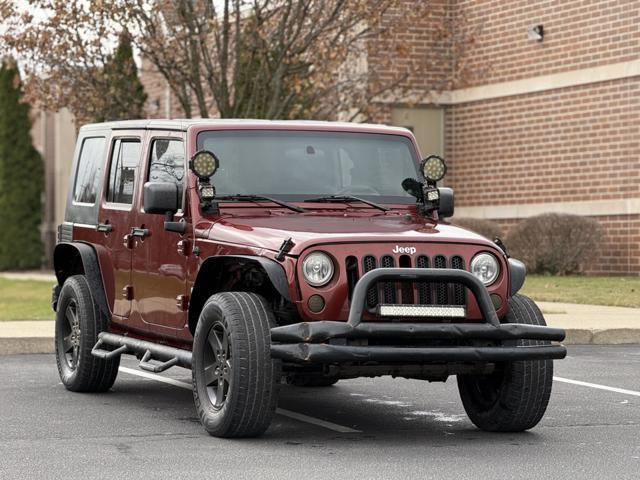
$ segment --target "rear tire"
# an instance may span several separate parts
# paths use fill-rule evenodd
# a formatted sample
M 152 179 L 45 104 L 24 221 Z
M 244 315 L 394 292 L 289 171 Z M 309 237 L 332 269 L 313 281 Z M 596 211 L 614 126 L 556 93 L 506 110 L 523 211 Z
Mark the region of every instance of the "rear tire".
M 507 432 L 518 432 L 530 429 L 537 425 L 544 415 L 549 401 L 553 379 L 553 360 L 533 360 L 510 362 L 496 365 L 496 371 L 489 375 L 458 375 L 457 380 L 460 394 L 466 413 L 474 424 L 479 428 L 486 431 Z M 509 311 L 502 323 L 519 323 L 531 325 L 546 325 L 543 315 L 532 300 L 522 295 L 514 295 L 509 302 Z M 549 345 L 550 341 L 519 340 L 516 345 L 521 346 Z
M 271 358 L 270 349 L 271 342 L 270 328 L 276 324 L 273 315 L 264 299 L 259 295 L 243 292 L 217 293 L 209 298 L 201 312 L 194 336 L 192 364 L 193 392 L 196 409 L 203 426 L 210 435 L 220 437 L 251 437 L 260 435 L 267 429 L 275 413 L 280 377 L 280 362 Z
M 111 388 L 117 376 L 120 358 L 105 360 L 92 356 L 91 351 L 97 341 L 99 333 L 107 330 L 108 319 L 99 309 L 92 296 L 89 284 L 83 275 L 76 275 L 67 278 L 62 287 L 57 306 L 55 326 L 55 346 L 57 365 L 60 377 L 63 384 L 68 390 L 78 392 L 104 392 Z

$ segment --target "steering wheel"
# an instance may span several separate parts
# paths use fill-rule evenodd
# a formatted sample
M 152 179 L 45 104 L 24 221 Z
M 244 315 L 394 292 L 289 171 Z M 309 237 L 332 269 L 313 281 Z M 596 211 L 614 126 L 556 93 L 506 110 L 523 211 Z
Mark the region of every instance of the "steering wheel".
M 338 190 L 335 195 L 362 194 L 367 194 L 380 195 L 380 192 L 374 188 L 368 185 L 351 185 Z

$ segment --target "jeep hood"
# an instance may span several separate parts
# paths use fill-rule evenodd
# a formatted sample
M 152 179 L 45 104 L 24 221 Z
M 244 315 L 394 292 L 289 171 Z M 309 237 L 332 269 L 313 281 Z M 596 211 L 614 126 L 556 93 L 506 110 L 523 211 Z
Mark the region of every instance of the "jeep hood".
M 420 242 L 477 244 L 495 249 L 495 245 L 485 237 L 453 225 L 424 218 L 404 210 L 390 212 L 386 214 L 369 214 L 343 212 L 330 214 L 313 212 L 304 214 L 274 213 L 270 215 L 260 215 L 242 214 L 224 215 L 210 226 L 202 236 L 212 240 L 277 251 L 285 240 L 290 238 L 295 244 L 288 254 L 296 256 L 311 246 L 333 243 L 362 243 L 375 242 L 398 243 L 420 243 Z

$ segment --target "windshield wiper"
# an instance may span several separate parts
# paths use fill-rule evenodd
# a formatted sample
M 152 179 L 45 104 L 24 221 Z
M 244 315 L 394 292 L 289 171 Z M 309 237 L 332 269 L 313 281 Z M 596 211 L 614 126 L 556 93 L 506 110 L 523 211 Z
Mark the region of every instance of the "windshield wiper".
M 268 201 L 276 204 L 283 207 L 299 213 L 307 212 L 308 210 L 268 196 L 248 194 L 234 194 L 232 195 L 215 196 L 215 201 L 242 201 L 253 202 Z
M 320 203 L 325 202 L 341 202 L 346 203 L 354 201 L 363 203 L 380 210 L 385 212 L 390 210 L 392 210 L 388 208 L 374 202 L 363 199 L 362 198 L 350 195 L 330 195 L 314 198 L 305 199 L 304 202 L 316 202 Z

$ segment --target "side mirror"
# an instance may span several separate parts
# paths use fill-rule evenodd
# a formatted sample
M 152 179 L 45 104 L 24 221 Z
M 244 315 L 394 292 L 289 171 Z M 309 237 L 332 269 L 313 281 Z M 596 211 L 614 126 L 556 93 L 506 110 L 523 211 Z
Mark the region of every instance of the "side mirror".
M 175 183 L 153 182 L 148 182 L 144 184 L 143 195 L 143 201 L 145 213 L 166 215 L 168 211 L 174 214 L 180 207 L 180 200 L 178 197 L 178 187 Z
M 452 217 L 454 214 L 454 194 L 453 189 L 449 188 L 442 187 L 438 189 L 440 196 L 439 204 L 438 209 L 438 213 L 439 217 L 444 218 Z

